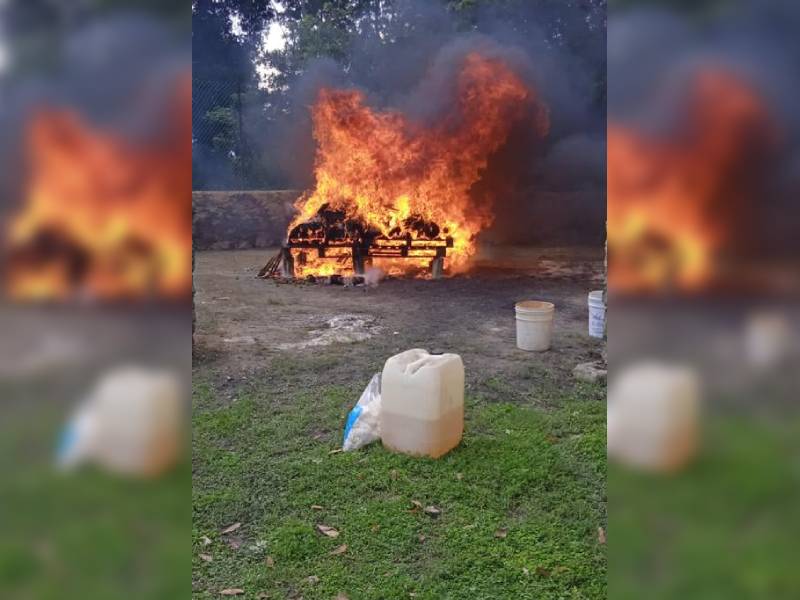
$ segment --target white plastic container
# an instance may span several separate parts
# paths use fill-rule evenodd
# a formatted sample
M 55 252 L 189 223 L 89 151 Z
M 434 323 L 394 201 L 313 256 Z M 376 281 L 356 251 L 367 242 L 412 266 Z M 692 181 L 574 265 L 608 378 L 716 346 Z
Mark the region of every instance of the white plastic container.
M 547 302 L 529 300 L 516 303 L 515 307 L 516 317 L 516 326 L 517 348 L 528 351 L 547 351 L 550 347 L 553 326 L 554 304 Z
M 381 390 L 382 402 L 380 417 L 380 434 L 384 446 L 394 451 L 406 454 L 438 458 L 459 444 L 463 433 L 464 403 L 464 367 L 460 356 L 456 354 L 445 354 L 433 355 L 422 349 L 412 349 L 391 357 L 386 361 L 382 374 Z
M 182 449 L 184 423 L 188 418 L 186 402 L 177 378 L 173 373 L 132 366 L 118 368 L 106 374 L 78 409 L 63 433 L 57 461 L 63 469 L 71 469 L 85 463 L 92 463 L 115 473 L 137 476 L 156 476 L 170 468 L 178 459 Z
M 589 336 L 602 339 L 605 335 L 605 316 L 606 308 L 603 299 L 603 290 L 597 290 L 589 293 L 588 296 L 589 322 Z
M 674 471 L 685 465 L 695 454 L 698 444 L 701 395 L 698 376 L 692 368 L 649 361 L 628 367 L 616 376 L 616 380 L 609 390 L 607 408 L 607 445 L 609 457 L 627 466 L 654 472 Z

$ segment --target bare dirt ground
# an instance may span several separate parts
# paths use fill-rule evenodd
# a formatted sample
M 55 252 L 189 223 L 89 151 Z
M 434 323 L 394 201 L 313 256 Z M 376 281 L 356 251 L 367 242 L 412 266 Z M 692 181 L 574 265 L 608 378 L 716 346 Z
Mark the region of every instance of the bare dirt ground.
M 294 376 L 328 384 L 366 385 L 371 374 L 380 370 L 388 356 L 412 347 L 460 353 L 465 363 L 468 388 L 477 393 L 490 390 L 499 401 L 531 401 L 537 372 L 553 386 L 571 379 L 575 364 L 598 358 L 602 344 L 588 336 L 586 294 L 602 286 L 603 249 L 541 249 L 513 247 L 483 249 L 471 273 L 438 280 L 388 279 L 375 288 L 267 281 L 254 278 L 273 252 L 263 250 L 198 252 L 195 275 L 197 327 L 195 337 L 195 365 L 210 369 L 216 380 L 270 377 L 270 372 L 291 369 Z M 554 333 L 551 351 L 532 354 L 515 348 L 514 302 L 530 299 L 546 300 L 556 304 Z

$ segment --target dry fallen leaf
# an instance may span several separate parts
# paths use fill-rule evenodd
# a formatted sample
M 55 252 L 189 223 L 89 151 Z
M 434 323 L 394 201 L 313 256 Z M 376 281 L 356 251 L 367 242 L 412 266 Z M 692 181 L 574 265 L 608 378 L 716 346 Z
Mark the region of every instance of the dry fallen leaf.
M 464 475 L 462 474 L 464 473 L 455 473 L 457 474 L 455 476 L 458 481 L 463 480 Z
M 598 538 L 599 544 L 606 544 L 606 535 L 605 531 L 602 527 L 598 527 Z
M 243 542 L 243 540 L 239 537 L 234 537 L 226 540 L 226 542 L 230 548 L 234 550 L 238 550 L 241 546 Z
M 201 560 L 202 560 L 206 562 L 211 562 L 213 561 L 213 557 L 209 554 L 200 554 L 199 556 Z
M 496 538 L 504 539 L 506 538 L 508 533 L 508 529 L 506 528 L 500 528 L 495 531 L 494 536 Z
M 536 575 L 543 577 L 549 577 L 550 573 L 550 570 L 545 568 L 541 566 L 537 566 L 535 570 Z
M 419 542 L 422 543 L 427 539 L 425 535 L 424 534 L 420 534 L 418 537 Z
M 206 536 L 204 536 L 201 538 L 201 542 L 203 546 L 207 546 L 211 544 L 212 542 L 212 540 Z
M 274 568 L 275 563 L 273 558 L 271 556 L 267 556 L 265 560 L 265 563 L 268 568 Z
M 318 510 L 316 511 L 323 510 L 323 507 L 320 505 L 312 505 L 311 508 L 313 510 Z
M 235 596 L 244 594 L 244 590 L 239 588 L 230 588 L 220 591 L 220 595 L 227 596 Z
M 331 455 L 343 452 L 343 449 L 339 448 L 337 449 L 332 450 L 327 454 Z
M 330 552 L 331 555 L 340 555 L 346 552 L 347 550 L 347 544 L 342 544 Z
M 371 530 L 373 533 L 377 533 L 380 529 L 381 528 L 379 524 L 375 524 L 371 526 Z
M 412 507 L 414 507 L 409 510 L 409 512 L 415 512 L 421 509 L 422 509 L 422 503 L 419 501 L 415 500 L 411 500 Z
M 336 596 L 335 600 L 349 600 L 349 599 L 345 594 L 341 593 L 340 593 Z
M 241 523 L 237 522 L 227 527 L 221 531 L 221 534 L 228 534 L 233 532 L 237 530 L 241 527 Z
M 429 515 L 433 517 L 437 517 L 441 514 L 441 510 L 437 507 L 432 505 L 424 508 L 424 512 Z
M 316 585 L 320 580 L 318 576 L 314 575 L 307 577 L 307 579 L 308 583 L 312 585 Z
M 399 476 L 399 471 L 396 469 L 392 469 L 390 472 L 390 478 L 393 480 L 397 480 Z
M 270 598 L 270 596 L 269 594 L 265 592 L 261 592 L 256 596 L 257 600 L 266 600 Z
M 522 571 L 523 573 L 526 577 L 530 575 L 530 574 L 529 570 L 525 567 L 523 567 Z
M 331 538 L 335 538 L 339 536 L 339 531 L 332 527 L 322 524 L 317 525 L 317 530 L 324 535 Z

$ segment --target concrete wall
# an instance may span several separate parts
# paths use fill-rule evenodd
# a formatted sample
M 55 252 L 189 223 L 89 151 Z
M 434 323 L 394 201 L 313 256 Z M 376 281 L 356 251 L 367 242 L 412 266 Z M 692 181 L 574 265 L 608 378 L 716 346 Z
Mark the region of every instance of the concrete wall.
M 280 190 L 276 191 L 193 191 L 193 237 L 195 247 L 199 250 L 261 248 L 279 246 L 285 239 L 287 227 L 294 213 L 293 204 L 302 192 L 294 190 Z

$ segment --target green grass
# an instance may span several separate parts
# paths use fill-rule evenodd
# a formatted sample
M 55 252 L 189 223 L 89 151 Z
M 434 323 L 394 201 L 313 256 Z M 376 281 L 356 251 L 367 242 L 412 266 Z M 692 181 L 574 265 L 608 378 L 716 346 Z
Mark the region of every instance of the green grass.
M 332 598 L 342 592 L 351 600 L 413 597 L 426 599 L 551 598 L 603 598 L 606 594 L 606 548 L 598 542 L 598 527 L 605 527 L 605 389 L 581 384 L 547 400 L 552 410 L 494 402 L 489 390 L 467 399 L 465 436 L 461 446 L 439 460 L 411 458 L 386 451 L 379 443 L 357 452 L 330 454 L 339 444 L 345 413 L 361 391 L 320 384 L 291 393 L 267 382 L 236 390 L 236 402 L 224 404 L 209 372 L 196 377 L 194 396 L 193 535 L 194 597 L 215 599 L 224 588 L 244 588 L 246 598 Z M 318 523 L 335 527 L 341 534 L 332 540 L 314 530 Z M 437 519 L 415 508 L 412 501 L 442 509 Z M 231 537 L 219 532 L 235 521 L 243 524 Z M 331 551 L 346 543 L 346 553 L 333 556 Z M 228 544 L 232 537 L 241 538 L 238 550 Z M 201 560 L 200 554 L 212 555 L 212 562 Z
M 608 486 L 611 506 L 609 517 L 612 575 L 608 589 L 614 598 L 637 600 L 641 598 L 663 599 L 800 598 L 800 572 L 797 568 L 797 540 L 800 533 L 800 423 L 795 415 L 787 415 L 781 420 L 741 416 L 716 417 L 706 427 L 704 448 L 697 460 L 681 473 L 668 477 L 633 473 L 618 467 L 609 468 Z
M 115 600 L 184 598 L 189 594 L 191 512 L 189 508 L 191 476 L 188 460 L 158 480 L 137 480 L 111 475 L 89 468 L 70 473 L 56 472 L 53 463 L 58 435 L 70 408 L 68 403 L 46 400 L 63 387 L 51 381 L 44 380 L 13 385 L 0 381 L 0 562 L 0 598 L 19 600 Z
M 3 519 L 3 535 L 0 541 L 0 596 L 6 598 L 107 600 L 129 598 L 171 599 L 185 596 L 188 591 L 186 576 L 189 566 L 186 535 L 189 525 L 187 510 L 189 473 L 184 469 L 157 484 L 122 480 L 94 472 L 87 472 L 72 476 L 55 476 L 45 470 L 32 471 L 18 477 L 0 493 L 0 501 L 7 519 Z
M 11 410 L 7 405 L 0 418 L 0 571 L 0 598 L 52 600 L 174 599 L 187 596 L 189 588 L 187 574 L 190 568 L 188 533 L 190 529 L 190 475 L 188 463 L 158 481 L 140 481 L 107 475 L 92 469 L 66 474 L 55 472 L 52 464 L 55 441 L 65 413 L 63 407 L 32 400 L 21 408 Z

